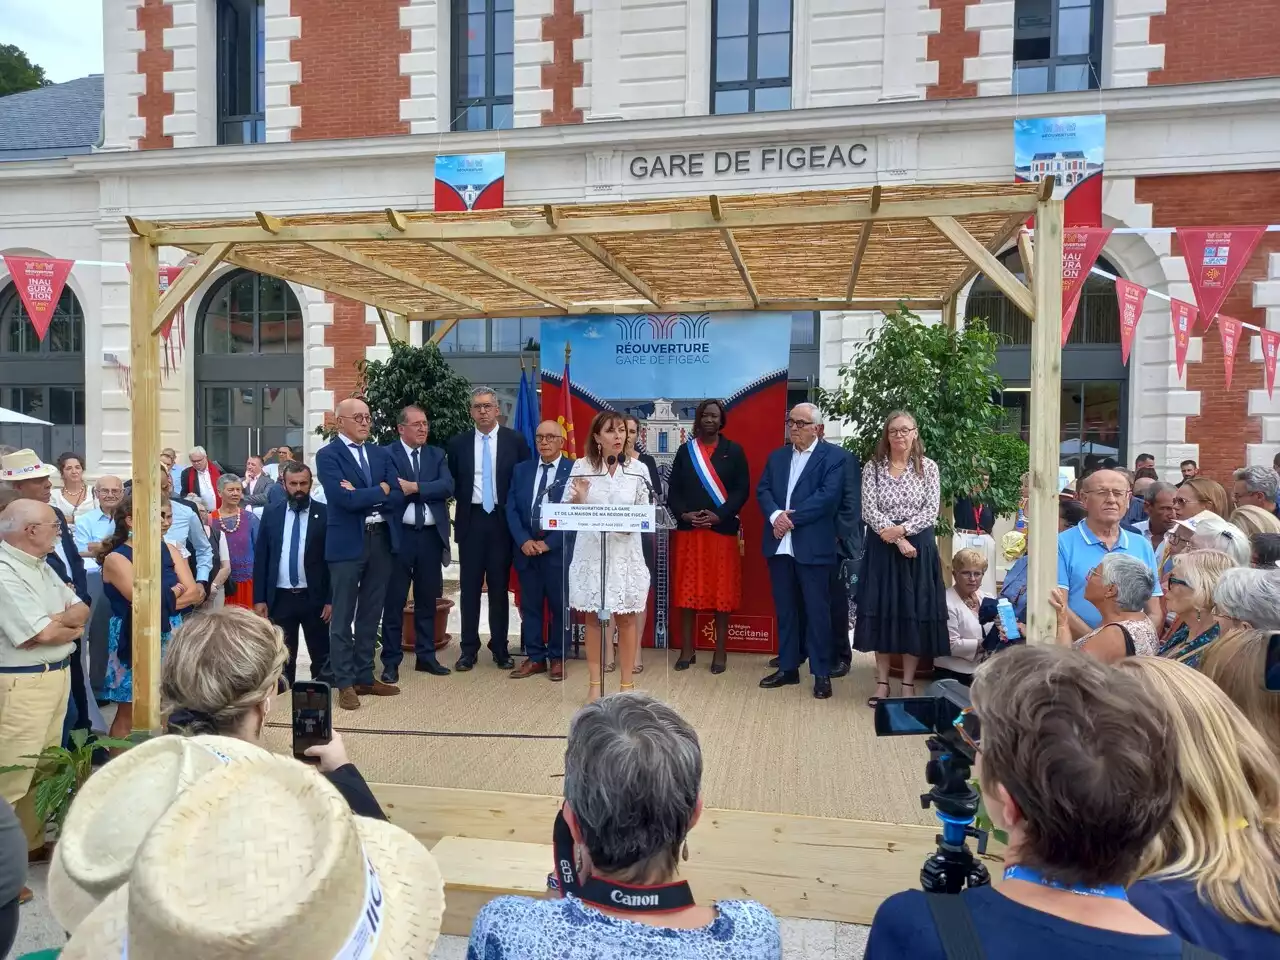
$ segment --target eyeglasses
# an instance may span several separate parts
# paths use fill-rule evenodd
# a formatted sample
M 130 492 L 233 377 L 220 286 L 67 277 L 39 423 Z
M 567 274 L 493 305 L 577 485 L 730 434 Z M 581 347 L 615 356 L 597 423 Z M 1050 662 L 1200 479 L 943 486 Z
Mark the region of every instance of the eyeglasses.
M 981 579 L 985 574 L 985 570 L 957 570 L 956 575 L 971 578 Z
M 1176 533 L 1171 531 L 1165 534 L 1165 539 L 1169 544 L 1174 545 L 1188 546 L 1192 544 L 1192 538 L 1180 536 Z
M 807 427 L 817 426 L 813 421 L 807 421 L 795 419 L 788 419 L 786 422 L 789 427 L 797 429 L 801 429 Z
M 496 409 L 496 403 L 486 402 L 484 403 L 473 403 L 470 408 L 477 411 L 486 411 Z
M 558 434 L 535 434 L 535 441 L 540 443 L 543 442 L 553 442 L 561 439 L 561 435 L 557 433 Z
M 1183 507 L 1191 503 L 1206 503 L 1207 501 L 1197 498 L 1187 498 L 1179 496 L 1173 497 L 1173 505 L 1176 507 Z
M 887 435 L 893 437 L 903 437 L 908 436 L 915 432 L 916 428 L 914 427 L 907 427 L 903 428 L 891 428 L 886 431 Z
M 357 415 L 343 416 L 339 416 L 338 419 L 345 419 L 354 421 L 358 423 L 372 423 L 372 417 L 367 414 L 355 414 Z
M 1123 500 L 1129 496 L 1129 489 L 1109 489 L 1093 489 L 1085 492 L 1087 496 L 1097 496 L 1104 499 Z
M 1170 576 L 1168 582 L 1170 586 L 1181 586 L 1188 589 L 1192 589 L 1191 585 L 1185 580 L 1178 577 Z

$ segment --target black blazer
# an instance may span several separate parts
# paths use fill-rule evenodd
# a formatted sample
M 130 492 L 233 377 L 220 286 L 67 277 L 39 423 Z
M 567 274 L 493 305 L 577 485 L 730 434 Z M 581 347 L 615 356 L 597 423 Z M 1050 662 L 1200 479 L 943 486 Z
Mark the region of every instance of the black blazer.
M 447 450 L 448 469 L 454 479 L 455 499 L 454 537 L 460 545 L 465 538 L 472 510 L 471 495 L 479 466 L 475 461 L 475 428 L 451 438 Z M 500 425 L 496 432 L 498 444 L 495 468 L 495 511 L 506 524 L 505 511 L 498 509 L 503 506 L 511 483 L 512 471 L 515 464 L 531 459 L 532 455 L 522 433 Z
M 387 521 L 394 526 L 403 526 L 404 512 L 408 505 L 421 502 L 435 521 L 433 529 L 438 532 L 445 549 L 444 562 L 448 564 L 448 553 L 450 522 L 447 500 L 454 495 L 454 483 L 447 464 L 445 451 L 438 447 L 427 445 L 420 448 L 419 457 L 420 472 L 415 476 L 409 456 L 405 452 L 403 444 L 398 440 L 384 448 L 390 457 L 399 476 L 419 484 L 419 493 L 407 496 L 401 492 L 398 485 L 392 490 L 391 508 Z M 404 538 L 399 536 L 400 544 L 404 545 Z
M 56 516 L 60 526 L 60 541 L 71 569 L 66 568 L 56 551 L 51 551 L 46 558 L 48 565 L 53 568 L 61 580 L 71 586 L 81 601 L 91 606 L 83 560 L 81 558 L 68 522 L 59 508 L 53 507 Z
M 287 503 L 277 503 L 264 508 L 254 548 L 254 603 L 267 603 L 269 613 L 274 610 L 285 526 Z M 332 602 L 328 566 L 325 559 L 328 513 L 325 505 L 312 501 L 308 509 L 308 523 L 303 554 L 303 563 L 307 586 L 309 603 L 318 609 Z
M 676 519 L 678 530 L 692 530 L 693 526 L 682 518 L 683 513 L 706 509 L 714 511 L 721 520 L 710 529 L 724 535 L 736 535 L 739 529 L 738 515 L 748 499 L 750 486 L 750 474 L 745 452 L 741 446 L 721 435 L 711 458 L 712 464 L 726 488 L 726 502 L 722 508 L 716 506 L 698 478 L 688 446 L 697 440 L 692 439 L 679 447 L 670 472 L 666 505 Z
M 953 507 L 954 525 L 957 531 L 972 531 L 977 530 L 988 535 L 992 533 L 995 517 L 991 506 L 986 504 L 975 504 L 971 498 L 962 497 L 956 500 Z M 978 525 L 975 529 L 975 505 L 980 511 L 978 518 Z
M 838 541 L 837 548 L 840 559 L 853 559 L 862 552 L 864 537 L 864 527 L 861 505 L 861 463 L 857 455 L 836 444 L 845 459 L 844 487 L 840 505 L 836 518 L 836 526 Z

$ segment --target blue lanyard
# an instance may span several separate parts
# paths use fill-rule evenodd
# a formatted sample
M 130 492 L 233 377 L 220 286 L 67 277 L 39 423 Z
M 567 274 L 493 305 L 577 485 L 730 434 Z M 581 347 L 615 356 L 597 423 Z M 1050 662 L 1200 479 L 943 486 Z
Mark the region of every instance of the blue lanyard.
M 1079 885 L 1071 886 L 1046 878 L 1038 871 L 1026 866 L 1013 865 L 1005 868 L 1003 875 L 1006 880 L 1013 879 L 1036 884 L 1042 886 L 1070 892 L 1081 896 L 1100 897 L 1127 901 L 1127 893 L 1122 885 L 1108 885 L 1093 887 Z

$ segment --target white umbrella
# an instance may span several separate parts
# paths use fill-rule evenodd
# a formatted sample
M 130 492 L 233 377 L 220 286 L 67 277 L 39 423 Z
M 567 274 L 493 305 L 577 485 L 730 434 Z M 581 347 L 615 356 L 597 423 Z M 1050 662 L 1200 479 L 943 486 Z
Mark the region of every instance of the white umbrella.
M 0 407 L 0 423 L 30 425 L 53 426 L 50 422 L 46 421 L 15 411 Z

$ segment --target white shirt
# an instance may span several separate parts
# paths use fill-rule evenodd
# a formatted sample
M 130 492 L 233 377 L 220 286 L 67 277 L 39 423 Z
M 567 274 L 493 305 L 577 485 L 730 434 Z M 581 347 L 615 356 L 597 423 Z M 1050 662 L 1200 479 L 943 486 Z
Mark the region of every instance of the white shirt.
M 216 508 L 216 501 L 215 490 L 210 472 L 207 469 L 203 471 L 197 470 L 196 477 L 199 495 L 211 512 Z
M 343 434 L 339 434 L 341 441 L 348 446 L 349 452 L 362 474 L 367 467 L 371 477 L 372 467 L 368 457 L 368 452 L 363 450 L 364 444 L 357 443 Z M 370 525 L 385 522 L 385 518 L 377 511 L 365 517 L 365 524 Z
M 781 513 L 790 508 L 791 495 L 818 442 L 816 438 L 806 450 L 798 450 L 793 447 L 793 452 L 789 472 L 785 506 L 783 510 L 775 511 L 769 521 L 773 523 Z M 775 555 L 783 555 L 794 556 L 792 545 L 791 530 L 781 538 Z
M 547 481 L 544 497 L 548 494 L 552 486 L 555 482 L 561 457 L 559 454 L 554 460 L 547 464 L 538 458 L 534 475 L 531 503 L 531 517 L 538 515 L 538 489 L 545 465 L 551 468 L 547 473 Z
M 408 503 L 403 516 L 403 523 L 410 527 L 416 527 L 416 511 L 418 504 Z M 401 445 L 405 452 L 411 469 L 414 462 L 414 453 L 417 452 L 420 464 L 424 448 L 412 448 L 401 439 Z M 421 505 L 423 510 L 423 526 L 435 526 L 435 519 L 428 505 L 424 501 Z M 416 476 L 411 479 L 417 483 Z
M 310 507 L 295 511 L 291 504 L 286 504 L 285 516 L 277 582 L 277 588 L 286 589 L 307 589 L 304 559 L 309 517 Z M 298 581 L 297 587 L 290 581 L 289 566 L 294 524 L 300 524 L 299 536 Z
M 279 480 L 279 464 L 272 463 L 264 465 L 263 473 L 270 478 L 274 482 Z
M 73 590 L 60 579 L 43 557 L 34 557 L 0 541 L 0 608 L 6 612 L 0 619 L 0 666 L 27 666 L 59 662 L 74 650 L 74 642 L 55 645 L 42 644 L 26 650 L 20 646 L 42 631 L 49 623 L 52 615 L 61 613 L 80 602 Z
M 482 480 L 483 476 L 483 442 L 486 435 L 476 428 L 474 432 L 474 472 L 471 504 L 482 504 L 483 500 Z M 500 501 L 497 489 L 498 437 L 499 429 L 496 425 L 488 435 L 490 451 L 492 462 L 492 474 L 494 486 L 493 495 L 495 505 Z

